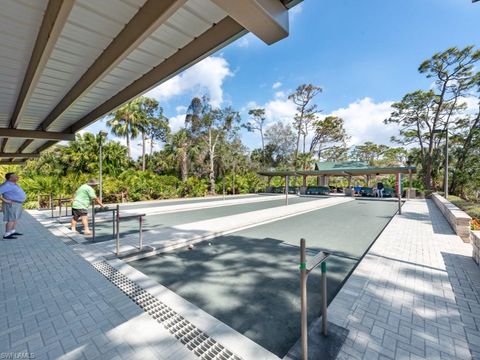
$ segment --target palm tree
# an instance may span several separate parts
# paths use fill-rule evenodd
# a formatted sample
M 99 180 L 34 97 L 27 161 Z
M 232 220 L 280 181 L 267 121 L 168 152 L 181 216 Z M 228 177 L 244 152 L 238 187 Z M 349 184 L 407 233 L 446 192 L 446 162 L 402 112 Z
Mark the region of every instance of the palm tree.
M 169 148 L 174 155 L 178 160 L 180 167 L 181 181 L 186 181 L 188 177 L 188 161 L 189 149 L 191 142 L 191 137 L 189 131 L 184 128 L 175 133 L 172 137 L 171 142 Z
M 126 138 L 128 156 L 131 157 L 131 149 L 130 140 L 135 138 L 139 135 L 142 119 L 143 119 L 140 99 L 136 99 L 125 104 L 112 113 L 113 118 L 107 121 L 107 125 L 111 130 L 114 135 Z

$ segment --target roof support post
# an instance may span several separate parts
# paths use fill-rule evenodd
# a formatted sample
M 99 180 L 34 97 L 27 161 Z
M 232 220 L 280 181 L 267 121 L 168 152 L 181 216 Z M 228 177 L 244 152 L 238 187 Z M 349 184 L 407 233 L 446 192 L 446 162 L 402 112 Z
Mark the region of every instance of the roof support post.
M 412 173 L 411 169 L 408 170 L 409 182 L 409 186 L 407 196 L 407 200 L 410 200 L 410 196 L 412 188 Z

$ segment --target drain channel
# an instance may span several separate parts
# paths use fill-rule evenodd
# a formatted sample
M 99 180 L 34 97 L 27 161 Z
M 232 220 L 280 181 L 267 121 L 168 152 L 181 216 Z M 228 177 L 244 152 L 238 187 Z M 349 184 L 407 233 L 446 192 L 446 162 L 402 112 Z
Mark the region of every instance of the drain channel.
M 200 330 L 182 316 L 177 313 L 117 270 L 106 262 L 102 261 L 92 264 L 95 268 L 121 290 L 147 313 L 161 324 L 190 350 L 201 359 L 208 360 L 242 360 L 242 359 Z

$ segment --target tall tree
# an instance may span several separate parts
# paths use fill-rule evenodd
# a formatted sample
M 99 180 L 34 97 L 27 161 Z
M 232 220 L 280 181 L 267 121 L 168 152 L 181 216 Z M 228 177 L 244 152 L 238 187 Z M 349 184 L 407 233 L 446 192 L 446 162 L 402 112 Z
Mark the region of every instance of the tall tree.
M 462 100 L 475 84 L 474 65 L 480 58 L 480 51 L 475 51 L 472 45 L 463 49 L 451 48 L 434 55 L 419 66 L 419 72 L 434 80 L 434 88 L 428 92 L 419 90 L 405 95 L 401 102 L 392 105 L 395 110 L 385 122 L 399 124 L 401 138 L 396 140 L 404 144 L 415 143 L 420 146 L 423 177 L 425 189 L 431 189 L 433 185 L 432 179 L 435 169 L 433 168 L 434 160 L 440 137 L 438 133 L 447 130 L 451 121 L 455 119 L 464 108 Z
M 480 51 L 475 51 L 472 45 L 460 50 L 454 47 L 434 55 L 419 66 L 418 71 L 434 81 L 434 89 L 426 91 L 419 90 L 405 95 L 401 102 L 392 105 L 395 110 L 385 122 L 399 124 L 401 139 L 395 139 L 404 144 L 415 143 L 420 146 L 420 155 L 422 166 L 424 188 L 429 189 L 433 188 L 434 158 L 440 137 L 438 133 L 444 131 L 444 137 L 451 121 L 455 119 L 464 107 L 461 100 L 470 90 L 475 83 L 474 68 L 475 63 L 480 59 Z
M 248 114 L 250 115 L 250 120 L 243 126 L 250 132 L 258 131 L 261 137 L 262 161 L 262 165 L 265 160 L 264 151 L 265 153 L 264 130 L 266 118 L 265 115 L 265 108 L 255 108 L 249 110 Z
M 191 124 L 192 134 L 206 144 L 209 163 L 208 174 L 210 185 L 210 193 L 215 195 L 215 160 L 217 147 L 219 143 L 228 137 L 234 136 L 238 129 L 240 122 L 240 115 L 230 107 L 223 109 L 212 109 L 208 102 L 208 98 L 204 97 L 202 99 L 198 98 L 194 98 L 191 103 L 187 117 L 187 121 Z
M 294 167 L 296 170 L 300 143 L 301 138 L 303 138 L 303 153 L 306 153 L 306 141 L 310 125 L 316 118 L 319 111 L 316 104 L 312 104 L 313 98 L 321 92 L 322 88 L 309 84 L 303 84 L 298 87 L 294 93 L 290 94 L 288 98 L 296 105 L 296 113 L 294 119 L 294 127 L 297 132 L 296 143 L 294 155 Z
M 369 141 L 368 141 L 363 144 L 354 146 L 351 156 L 358 161 L 362 161 L 367 162 L 371 166 L 375 166 L 379 165 L 379 161 L 384 153 L 388 148 L 388 146 L 374 143 Z
M 167 142 L 166 151 L 171 153 L 175 159 L 177 159 L 180 175 L 182 182 L 187 181 L 188 177 L 188 172 L 189 146 L 191 142 L 191 133 L 185 128 L 183 128 L 178 131 L 169 137 L 171 139 Z
M 109 119 L 106 124 L 111 130 L 114 135 L 126 138 L 128 156 L 131 157 L 131 149 L 130 140 L 138 137 L 140 125 L 144 118 L 139 105 L 140 105 L 139 101 L 133 100 L 123 105 L 114 112 L 110 114 L 113 118 Z
M 450 193 L 457 193 L 461 187 L 461 193 L 463 193 L 463 186 L 468 182 L 468 164 L 472 162 L 470 160 L 475 154 L 478 156 L 478 152 L 480 144 L 480 97 L 476 97 L 479 100 L 476 114 L 469 114 L 457 121 L 457 130 L 454 139 L 458 144 L 454 152 L 456 156 L 456 161 L 450 186 Z M 476 158 L 478 163 L 478 157 Z
M 349 138 L 344 127 L 344 119 L 334 116 L 328 116 L 323 119 L 318 119 L 313 122 L 312 127 L 314 133 L 310 148 L 310 154 L 312 155 L 316 153 L 319 159 L 322 159 L 322 153 L 325 151 L 334 147 L 342 147 L 346 149 L 346 143 Z
M 277 166 L 286 167 L 294 155 L 295 149 L 295 141 L 296 137 L 291 125 L 285 125 L 281 122 L 277 122 L 268 128 L 265 133 L 266 145 L 265 149 L 266 159 L 271 159 L 270 166 L 277 167 Z
M 152 125 L 155 117 L 158 111 L 159 105 L 158 101 L 154 99 L 142 96 L 134 100 L 138 107 L 138 120 L 136 124 L 138 130 L 141 134 L 142 146 L 142 156 L 141 154 L 142 171 L 145 171 L 146 167 L 146 142 L 149 135 L 149 130 L 152 129 Z
M 163 115 L 163 109 L 159 107 L 159 113 L 150 119 L 146 127 L 146 134 L 150 141 L 150 153 L 149 151 L 150 157 L 153 153 L 153 148 L 157 140 L 165 144 L 170 134 L 171 130 L 169 124 L 168 118 Z

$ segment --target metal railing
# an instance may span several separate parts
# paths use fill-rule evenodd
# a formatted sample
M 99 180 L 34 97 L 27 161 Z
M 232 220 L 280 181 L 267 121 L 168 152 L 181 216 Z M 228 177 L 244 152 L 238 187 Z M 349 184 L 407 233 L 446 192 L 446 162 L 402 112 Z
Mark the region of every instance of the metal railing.
M 120 221 L 134 218 L 138 218 L 139 222 L 139 245 L 138 247 L 140 251 L 143 249 L 143 225 L 145 213 L 127 214 L 121 215 L 118 203 L 115 208 L 96 208 L 93 200 L 92 205 L 92 242 L 95 242 L 96 232 L 96 214 L 99 213 L 112 212 L 112 235 L 115 240 L 116 244 L 116 255 L 119 256 L 120 254 Z
M 63 216 L 69 216 L 68 211 L 68 205 L 66 204 L 70 203 L 71 204 L 73 200 L 70 198 L 64 198 L 61 196 L 58 198 L 50 198 L 51 208 L 51 217 L 54 218 L 55 202 L 57 202 L 59 210 L 57 218 L 61 218 L 62 216 L 62 204 L 65 204 L 65 215 Z
M 327 337 L 328 333 L 327 306 L 328 305 L 327 290 L 327 275 L 326 260 L 331 254 L 327 252 L 321 251 L 307 262 L 306 257 L 306 242 L 303 237 L 300 241 L 300 263 L 301 285 L 301 332 L 302 360 L 308 360 L 308 333 L 307 310 L 307 284 L 308 276 L 317 266 L 321 265 L 321 286 L 322 308 L 322 334 Z
M 101 213 L 112 212 L 112 237 L 115 238 L 116 234 L 116 212 L 118 212 L 119 205 L 116 206 L 116 208 L 110 208 L 106 207 L 102 208 L 96 208 L 95 205 L 95 200 L 93 200 L 92 203 L 92 242 L 95 242 L 96 234 L 96 215 L 97 213 Z
M 137 214 L 131 214 L 120 216 L 119 207 L 119 205 L 117 205 L 116 216 L 116 255 L 119 256 L 120 254 L 120 224 L 120 220 L 129 219 L 133 218 L 138 217 L 139 221 L 139 251 L 142 251 L 143 247 L 143 218 L 146 214 L 145 213 Z

